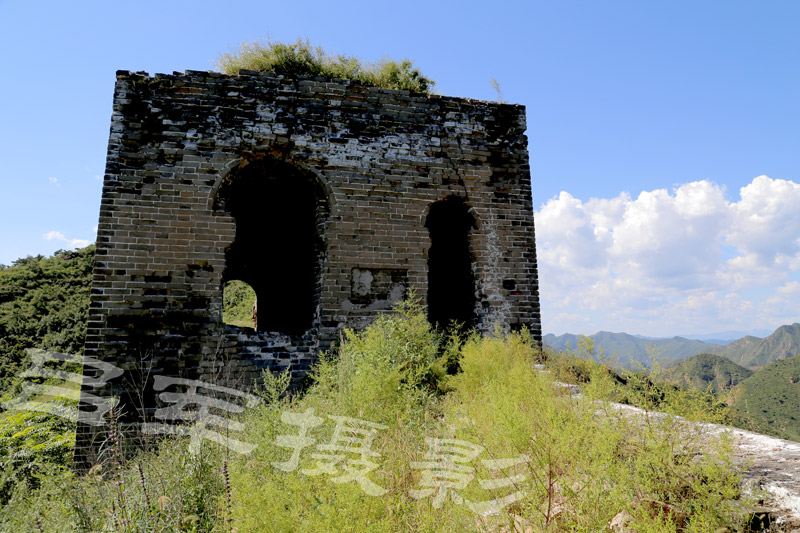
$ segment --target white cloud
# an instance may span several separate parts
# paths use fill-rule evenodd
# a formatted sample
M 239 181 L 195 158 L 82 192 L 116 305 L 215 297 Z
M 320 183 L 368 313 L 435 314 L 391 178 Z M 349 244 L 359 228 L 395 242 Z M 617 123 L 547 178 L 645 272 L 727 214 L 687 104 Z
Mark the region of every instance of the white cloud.
M 43 238 L 47 240 L 57 240 L 62 241 L 68 243 L 71 248 L 82 248 L 87 246 L 90 244 L 90 240 L 80 239 L 69 239 L 60 232 L 56 231 L 51 231 L 43 235 Z
M 787 296 L 800 296 L 800 282 L 796 281 L 790 281 L 778 288 L 777 292 L 782 295 Z
M 724 188 L 705 180 L 684 184 L 669 192 L 663 189 L 642 192 L 635 199 L 624 193 L 614 198 L 583 201 L 565 192 L 546 203 L 536 215 L 537 241 L 545 331 L 592 333 L 600 329 L 661 335 L 756 327 L 755 321 L 787 316 L 786 296 L 800 294 L 800 283 L 786 283 L 791 273 L 800 270 L 800 184 L 759 176 L 740 191 L 740 200 L 726 201 Z M 745 298 L 740 291 L 759 287 L 766 296 Z M 584 321 L 573 318 L 576 314 L 584 317 L 593 314 L 594 331 Z M 768 295 L 779 295 L 784 299 L 771 301 Z
M 65 241 L 67 241 L 66 237 L 60 232 L 56 231 L 51 231 L 47 233 L 42 236 L 47 240 L 51 240 L 55 239 Z
M 58 178 L 54 177 L 49 177 L 49 181 L 54 184 L 58 184 Z
M 737 247 L 746 261 L 743 265 L 758 265 L 796 270 L 800 265 L 800 184 L 785 180 L 774 180 L 762 175 L 754 179 L 753 182 L 741 189 L 741 201 L 732 205 L 731 209 L 734 216 L 731 230 L 726 237 L 729 243 Z

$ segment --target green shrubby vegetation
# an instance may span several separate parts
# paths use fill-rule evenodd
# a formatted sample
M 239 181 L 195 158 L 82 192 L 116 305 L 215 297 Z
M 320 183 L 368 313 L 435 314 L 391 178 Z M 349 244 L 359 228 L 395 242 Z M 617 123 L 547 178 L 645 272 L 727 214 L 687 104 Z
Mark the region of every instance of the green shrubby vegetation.
M 87 321 L 94 250 L 94 245 L 75 251 L 60 251 L 50 257 L 36 256 L 17 260 L 10 266 L 0 268 L 0 391 L 8 390 L 15 375 L 28 364 L 25 348 L 40 348 L 60 352 L 82 354 Z
M 560 381 L 592 387 L 592 375 L 604 377 L 599 381 L 595 376 L 594 383 L 607 381 L 611 385 L 603 395 L 606 400 L 636 407 L 649 411 L 660 411 L 682 417 L 690 421 L 730 424 L 734 420 L 729 407 L 729 395 L 715 393 L 711 387 L 697 388 L 688 388 L 679 386 L 665 379 L 664 371 L 659 363 L 658 350 L 650 348 L 650 360 L 647 365 L 639 364 L 637 370 L 619 369 L 614 356 L 608 356 L 601 345 L 595 346 L 593 339 L 579 335 L 577 353 L 548 350 L 548 367 L 553 370 Z
M 252 312 L 256 297 L 255 291 L 245 282 L 238 280 L 233 280 L 225 283 L 223 293 L 223 323 L 241 327 L 253 327 L 253 316 Z
M 800 441 L 800 354 L 785 359 L 773 362 L 739 383 L 733 392 L 735 399 L 732 409 L 734 422 L 737 426 L 791 440 Z
M 18 375 L 30 364 L 26 349 L 37 348 L 74 354 L 82 354 L 88 308 L 94 245 L 77 251 L 58 251 L 52 257 L 35 256 L 14 261 L 12 265 L 0 267 L 0 402 L 10 402 L 18 397 L 22 380 Z M 40 480 L 47 478 L 58 465 L 66 465 L 71 460 L 76 428 L 72 422 L 46 413 L 23 411 L 0 411 L 0 504 L 5 504 L 14 493 L 26 494 L 40 485 Z M 75 401 L 60 401 L 64 409 L 74 408 Z
M 659 387 L 678 390 L 685 394 L 703 395 L 717 404 L 725 404 L 730 407 L 724 410 L 726 416 L 721 419 L 726 424 L 785 439 L 800 441 L 800 386 L 800 355 L 779 360 L 755 371 L 737 365 L 728 359 L 715 355 L 699 354 L 665 370 L 659 379 L 672 383 L 687 384 L 686 389 L 670 384 L 659 384 Z M 777 330 L 783 337 L 790 327 L 782 327 Z
M 141 532 L 150 531 L 230 531 L 230 516 L 226 514 L 227 503 L 226 496 L 230 491 L 226 487 L 226 457 L 223 450 L 211 445 L 202 446 L 199 454 L 189 453 L 187 440 L 164 440 L 157 452 L 142 453 L 134 459 L 125 462 L 116 451 L 103 464 L 95 466 L 87 475 L 76 476 L 63 463 L 46 465 L 36 477 L 35 491 L 25 484 L 18 484 L 10 494 L 10 498 L 0 511 L 0 531 L 31 531 L 39 529 L 50 532 L 85 531 Z
M 67 465 L 71 461 L 75 440 L 75 425 L 68 420 L 44 413 L 25 411 L 12 411 L 0 415 L 0 505 L 6 505 L 15 491 L 25 491 L 38 488 L 41 477 L 48 474 L 55 465 Z
M 554 383 L 553 373 L 542 372 L 532 364 L 543 359 L 525 334 L 499 335 L 493 338 L 468 337 L 460 348 L 461 373 L 451 376 L 426 369 L 437 362 L 437 339 L 417 305 L 406 303 L 398 314 L 383 317 L 362 333 L 348 332 L 338 359 L 326 359 L 317 368 L 311 390 L 304 397 L 286 398 L 262 407 L 248 418 L 250 441 L 259 443 L 253 455 L 233 461 L 232 479 L 234 510 L 238 531 L 458 531 L 491 530 L 517 521 L 535 529 L 603 530 L 618 513 L 628 513 L 637 531 L 702 531 L 739 523 L 745 517 L 727 442 L 700 435 L 689 423 L 671 416 L 627 417 L 602 405 L 617 392 L 613 375 L 598 363 L 587 364 L 585 394 L 576 398 Z M 356 483 L 333 483 L 329 478 L 304 475 L 301 469 L 315 467 L 312 458 L 302 456 L 296 469 L 285 473 L 273 466 L 288 459 L 292 451 L 275 444 L 282 435 L 297 435 L 297 428 L 282 421 L 281 413 L 307 414 L 311 411 L 326 422 L 308 433 L 317 442 L 327 442 L 334 424 L 326 416 L 347 416 L 385 425 L 377 434 L 372 449 L 380 454 L 380 467 L 368 476 L 387 492 L 380 497 L 366 495 Z M 449 500 L 439 509 L 429 499 L 415 499 L 409 492 L 419 488 L 421 473 L 409 465 L 425 461 L 426 438 L 455 439 L 480 446 L 483 451 L 473 462 L 475 479 L 523 474 L 502 496 L 519 491 L 525 496 L 497 516 L 484 516 Z M 458 493 L 471 502 L 485 501 L 499 496 L 474 482 Z M 482 459 L 521 459 L 517 469 L 499 474 L 486 468 Z
M 0 531 L 95 531 L 495 531 L 513 524 L 533 530 L 599 531 L 620 516 L 638 531 L 712 531 L 719 527 L 741 527 L 749 500 L 740 494 L 727 440 L 705 435 L 682 418 L 654 413 L 660 411 L 700 420 L 720 420 L 725 407 L 701 393 L 657 383 L 658 364 L 643 372 L 619 372 L 600 348 L 583 340 L 577 354 L 542 354 L 526 333 L 446 336 L 430 327 L 420 303 L 411 298 L 361 332 L 346 331 L 337 352 L 322 355 L 306 390 L 289 394 L 289 374 L 264 374 L 263 404 L 241 416 L 246 429 L 234 438 L 258 446 L 246 456 L 205 440 L 197 456 L 189 451 L 187 438 L 166 438 L 135 457 L 123 457 L 123 444 L 109 426 L 109 455 L 87 475 L 77 476 L 68 470 L 75 427 L 70 422 L 47 414 L 11 411 L 0 414 L 0 497 Z M 375 468 L 365 474 L 382 495 L 368 495 L 356 481 L 337 483 L 334 476 L 303 473 L 317 466 L 314 445 L 302 449 L 295 468 L 285 468 L 293 452 L 282 438 L 299 434 L 290 417 L 315 416 L 320 423 L 307 431 L 314 444 L 329 443 L 338 417 L 350 417 L 377 429 L 370 447 Z M 16 296 L 3 301 L 5 316 L 28 317 L 31 323 L 49 324 L 46 314 L 59 312 L 55 306 L 37 313 L 34 294 L 79 294 L 88 285 L 91 250 L 44 259 L 28 260 L 0 272 L 26 289 L 3 286 Z M 520 494 L 498 514 L 478 513 L 449 495 L 437 508 L 431 496 L 415 498 L 412 491 L 423 488 L 423 468 L 431 441 L 425 439 L 451 439 L 478 452 L 469 463 L 471 482 L 456 494 L 474 503 Z M 52 342 L 46 327 L 17 328 L 19 347 L 47 344 L 68 351 L 69 342 Z M 235 289 L 226 311 L 250 320 L 251 302 Z M 481 486 L 477 480 L 511 478 L 511 485 L 495 490 Z M 611 401 L 640 406 L 644 413 L 626 416 Z M 580 383 L 582 393 L 577 396 L 557 382 Z M 487 461 L 502 459 L 512 462 L 495 471 Z M 47 283 L 34 279 L 45 272 L 53 279 Z M 36 264 L 48 266 L 40 274 L 30 273 Z
M 308 41 L 300 39 L 294 43 L 288 44 L 277 42 L 257 42 L 243 43 L 237 51 L 219 55 L 216 66 L 219 70 L 227 74 L 236 75 L 241 69 L 267 71 L 290 76 L 319 76 L 352 80 L 365 85 L 428 94 L 436 82 L 424 76 L 408 59 L 397 61 L 386 59 L 373 64 L 366 64 L 353 57 L 342 55 L 331 55 L 319 47 L 313 48 Z
M 124 462 L 112 431 L 110 458 L 87 476 L 76 477 L 57 464 L 30 489 L 14 488 L 0 514 L 1 530 L 23 530 L 41 526 L 44 530 L 189 531 L 490 531 L 516 521 L 534 529 L 599 530 L 622 512 L 638 531 L 705 531 L 744 520 L 743 504 L 725 442 L 705 441 L 685 423 L 674 417 L 626 417 L 604 403 L 619 385 L 604 366 L 593 362 L 584 367 L 584 394 L 575 397 L 554 382 L 560 363 L 554 362 L 550 374 L 533 365 L 544 360 L 525 333 L 487 337 L 472 336 L 447 343 L 428 323 L 419 302 L 407 301 L 360 333 L 347 332 L 336 357 L 324 357 L 313 373 L 313 383 L 305 394 L 288 396 L 289 375 L 268 375 L 261 393 L 266 402 L 243 417 L 246 430 L 235 438 L 258 446 L 250 455 L 239 455 L 215 444 L 203 443 L 199 457 L 188 453 L 186 439 L 165 440 L 158 449 Z M 370 495 L 355 481 L 336 483 L 332 475 L 310 476 L 302 470 L 317 467 L 312 446 L 302 449 L 296 467 L 276 468 L 291 458 L 293 449 L 279 445 L 281 438 L 298 434 L 298 426 L 287 423 L 287 414 L 317 416 L 319 424 L 307 432 L 316 444 L 330 441 L 336 417 L 351 417 L 377 428 L 370 450 L 380 455 L 370 458 L 376 467 L 365 474 L 382 495 Z M 430 438 L 451 439 L 479 447 L 471 462 L 473 481 L 456 493 L 474 504 L 515 493 L 520 496 L 499 514 L 478 513 L 448 497 L 437 507 L 430 496 L 417 499 L 410 492 L 421 488 L 422 472 L 411 465 L 425 462 Z M 496 491 L 481 487 L 477 479 L 514 478 L 511 486 Z M 444 371 L 456 349 L 462 372 L 452 376 Z M 517 460 L 498 471 L 485 461 L 501 459 Z

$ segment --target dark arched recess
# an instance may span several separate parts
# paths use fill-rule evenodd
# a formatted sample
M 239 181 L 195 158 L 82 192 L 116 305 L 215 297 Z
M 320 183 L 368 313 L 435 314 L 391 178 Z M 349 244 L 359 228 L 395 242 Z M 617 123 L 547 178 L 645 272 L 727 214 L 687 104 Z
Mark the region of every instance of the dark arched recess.
M 321 291 L 321 275 L 324 250 L 323 230 L 328 214 L 328 201 L 322 186 L 314 175 L 285 162 L 265 158 L 250 163 L 225 182 L 220 188 L 215 207 L 225 210 L 236 220 L 236 238 L 226 253 L 226 265 L 222 282 L 237 279 L 247 283 L 256 291 L 258 306 L 258 330 L 288 334 L 301 334 L 313 325 Z

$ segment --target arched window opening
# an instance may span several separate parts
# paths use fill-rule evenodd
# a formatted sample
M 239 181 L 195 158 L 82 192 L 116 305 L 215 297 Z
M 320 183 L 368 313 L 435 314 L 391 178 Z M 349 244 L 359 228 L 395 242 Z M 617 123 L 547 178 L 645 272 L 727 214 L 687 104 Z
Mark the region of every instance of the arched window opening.
M 432 204 L 425 225 L 430 233 L 431 245 L 428 255 L 428 319 L 434 326 L 442 328 L 448 327 L 454 321 L 469 327 L 474 326 L 476 300 L 469 241 L 470 230 L 475 227 L 475 221 L 463 199 L 453 196 Z
M 247 327 L 257 329 L 256 298 L 256 294 L 253 288 L 248 284 L 240 280 L 232 280 L 225 283 L 223 287 L 223 323 L 239 327 Z
M 313 325 L 321 288 L 321 272 L 324 249 L 322 234 L 324 222 L 327 217 L 327 202 L 315 177 L 285 163 L 265 159 L 250 164 L 219 193 L 223 208 L 233 216 L 236 222 L 236 238 L 226 254 L 225 280 L 240 280 L 253 287 L 257 300 L 257 330 L 290 334 L 301 334 Z

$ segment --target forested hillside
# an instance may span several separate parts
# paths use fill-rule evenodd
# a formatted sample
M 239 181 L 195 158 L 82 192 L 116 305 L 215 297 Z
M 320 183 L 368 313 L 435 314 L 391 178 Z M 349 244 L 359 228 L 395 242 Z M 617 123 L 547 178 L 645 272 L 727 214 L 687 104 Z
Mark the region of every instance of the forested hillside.
M 730 406 L 729 423 L 738 427 L 786 439 L 800 441 L 800 355 L 775 361 L 763 368 L 754 371 L 736 364 L 725 357 L 709 354 L 699 354 L 664 370 L 659 376 L 659 380 L 705 392 L 710 386 L 711 391 Z
M 800 355 L 772 363 L 741 382 L 734 390 L 733 414 L 736 424 L 761 433 L 765 433 L 800 442 Z
M 25 349 L 34 347 L 69 353 L 82 353 L 87 319 L 94 250 L 94 245 L 75 251 L 60 251 L 50 257 L 36 256 L 17 260 L 10 266 L 0 266 L 0 390 L 7 389 L 13 377 L 26 363 Z
M 680 362 L 664 371 L 661 376 L 665 381 L 694 388 L 702 391 L 710 387 L 714 393 L 728 391 L 739 382 L 751 376 L 753 372 L 721 356 L 703 353 Z

